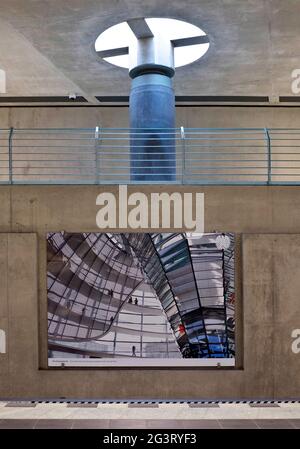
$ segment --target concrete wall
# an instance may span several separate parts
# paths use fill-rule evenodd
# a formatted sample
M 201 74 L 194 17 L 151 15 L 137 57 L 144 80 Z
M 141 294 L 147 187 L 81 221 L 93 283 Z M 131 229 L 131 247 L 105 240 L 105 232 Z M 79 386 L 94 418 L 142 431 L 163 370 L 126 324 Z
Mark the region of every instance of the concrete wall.
M 0 354 L 0 397 L 74 397 L 227 398 L 280 398 L 300 396 L 300 356 L 291 352 L 291 333 L 294 328 L 300 328 L 299 286 L 300 272 L 300 187 L 235 187 L 175 188 L 184 191 L 200 191 L 205 193 L 205 231 L 229 231 L 237 233 L 237 247 L 236 268 L 238 335 L 237 339 L 238 359 L 237 369 L 206 370 L 202 369 L 166 370 L 118 370 L 112 369 L 56 371 L 47 368 L 46 231 L 98 231 L 95 221 L 96 211 L 95 199 L 98 193 L 109 190 L 117 192 L 117 187 L 77 186 L 70 187 L 40 186 L 0 186 L 0 328 L 7 332 L 7 354 Z M 0 108 L 0 128 L 77 127 L 128 127 L 128 108 L 74 107 L 30 107 L 8 108 Z M 300 127 L 300 109 L 277 107 L 221 107 L 177 107 L 177 125 L 191 127 Z
M 6 128 L 10 127 L 21 128 L 37 128 L 41 127 L 52 128 L 91 128 L 98 126 L 113 128 L 128 127 L 128 118 L 129 112 L 127 107 L 6 107 L 0 107 L 0 128 Z M 222 127 L 239 128 L 243 127 L 250 128 L 260 127 L 299 128 L 300 118 L 300 107 L 267 107 L 261 106 L 254 107 L 240 106 L 236 107 L 224 106 L 196 106 L 194 107 L 176 107 L 177 122 L 177 126 L 194 127 Z
M 127 398 L 131 397 L 170 398 L 290 398 L 300 396 L 300 354 L 294 354 L 291 350 L 291 331 L 300 327 L 299 289 L 300 285 L 300 188 L 296 187 L 176 187 L 177 191 L 197 191 L 205 193 L 205 231 L 232 231 L 238 234 L 236 267 L 238 336 L 238 369 L 209 370 L 205 369 L 101 369 L 47 370 L 46 238 L 46 231 L 98 231 L 95 220 L 97 210 L 95 199 L 100 192 L 109 190 L 117 192 L 118 187 L 78 186 L 1 186 L 0 194 L 0 327 L 7 331 L 8 354 L 0 354 L 0 397 L 88 397 Z M 147 193 L 154 191 L 152 187 L 139 186 L 137 190 Z M 174 192 L 174 187 L 162 188 Z

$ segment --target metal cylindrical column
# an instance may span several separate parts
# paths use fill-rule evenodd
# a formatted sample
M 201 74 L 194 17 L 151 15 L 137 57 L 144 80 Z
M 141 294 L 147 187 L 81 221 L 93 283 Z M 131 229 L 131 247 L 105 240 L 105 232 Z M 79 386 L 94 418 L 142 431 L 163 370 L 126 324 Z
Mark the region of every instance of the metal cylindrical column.
M 130 98 L 130 117 L 131 139 L 131 181 L 148 182 L 150 181 L 157 182 L 175 181 L 176 177 L 176 169 L 175 136 L 174 132 L 175 124 L 175 97 L 171 78 L 173 75 L 174 71 L 166 67 L 138 67 L 129 74 L 133 77 Z

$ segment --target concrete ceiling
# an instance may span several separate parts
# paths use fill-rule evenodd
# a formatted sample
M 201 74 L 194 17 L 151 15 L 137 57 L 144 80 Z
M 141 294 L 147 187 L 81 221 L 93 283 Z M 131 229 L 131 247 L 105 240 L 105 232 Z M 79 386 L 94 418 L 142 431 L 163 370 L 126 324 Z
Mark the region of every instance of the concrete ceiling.
M 300 66 L 299 56 L 300 40 L 300 0 L 177 0 L 92 0 L 1 0 L 0 19 L 0 69 L 5 69 L 7 76 L 6 96 L 38 96 L 67 95 L 72 92 L 82 95 L 91 102 L 97 104 L 96 96 L 115 95 L 128 96 L 130 83 L 126 69 L 117 68 L 99 59 L 94 51 L 94 42 L 97 36 L 108 27 L 121 21 L 137 17 L 169 17 L 185 20 L 199 26 L 210 36 L 211 46 L 206 55 L 199 61 L 177 70 L 174 81 L 176 95 L 217 95 L 268 96 L 272 98 L 291 95 L 291 72 Z

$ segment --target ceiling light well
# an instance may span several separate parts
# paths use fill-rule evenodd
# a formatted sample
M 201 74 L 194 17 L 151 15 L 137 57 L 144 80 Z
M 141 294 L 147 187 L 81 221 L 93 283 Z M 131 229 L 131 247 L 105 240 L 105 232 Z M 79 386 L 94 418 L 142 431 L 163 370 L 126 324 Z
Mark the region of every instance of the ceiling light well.
M 174 68 L 181 67 L 192 63 L 203 57 L 208 50 L 210 45 L 207 34 L 197 26 L 181 20 L 166 18 L 151 18 L 130 19 L 112 26 L 101 33 L 95 41 L 95 50 L 104 60 L 116 66 L 128 69 L 134 64 L 131 57 L 137 52 L 137 41 L 143 39 L 155 39 L 159 42 L 169 41 L 172 45 L 174 54 Z

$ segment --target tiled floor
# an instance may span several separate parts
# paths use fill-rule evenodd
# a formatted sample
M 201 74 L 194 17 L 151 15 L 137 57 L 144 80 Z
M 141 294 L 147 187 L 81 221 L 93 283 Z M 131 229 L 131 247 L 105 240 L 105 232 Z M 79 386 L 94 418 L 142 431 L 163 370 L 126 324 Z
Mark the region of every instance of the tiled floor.
M 0 401 L 0 429 L 85 429 L 203 429 L 300 429 L 300 403 L 296 402 L 260 403 L 255 404 L 249 403 L 196 403 L 190 404 L 186 402 L 178 403 L 153 403 L 144 404 L 136 402 L 131 404 L 118 402 L 110 403 L 101 403 L 90 401 L 80 403 L 72 402 L 55 402 L 47 401 L 43 402 L 17 401 Z
M 86 419 L 43 419 L 39 420 L 31 419 L 5 419 L 0 421 L 0 429 L 300 429 L 300 420 L 255 420 L 239 419 L 215 420 L 206 419 L 198 420 L 153 420 L 117 419 L 110 420 Z

